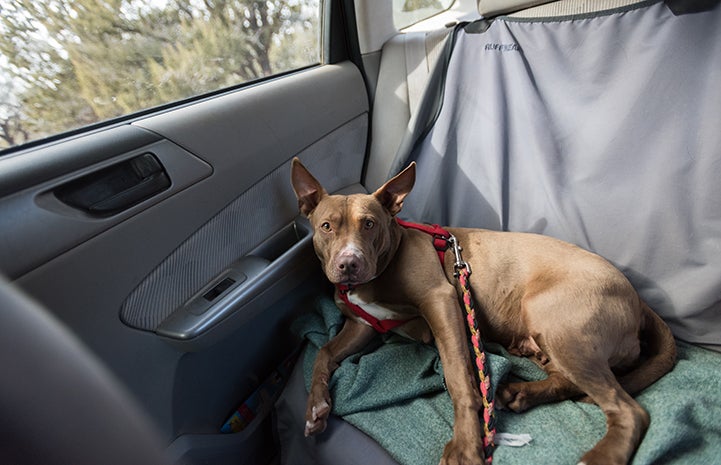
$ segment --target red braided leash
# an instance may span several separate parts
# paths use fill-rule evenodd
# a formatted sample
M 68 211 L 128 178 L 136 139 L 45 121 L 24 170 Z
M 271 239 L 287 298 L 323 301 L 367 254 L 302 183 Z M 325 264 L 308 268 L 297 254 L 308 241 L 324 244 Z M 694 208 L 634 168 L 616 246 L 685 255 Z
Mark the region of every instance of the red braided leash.
M 475 305 L 472 295 L 469 280 L 471 269 L 469 264 L 461 259 L 461 248 L 455 236 L 450 235 L 449 242 L 453 248 L 456 260 L 454 266 L 455 270 L 454 275 L 459 281 L 462 292 L 462 299 L 466 313 L 467 324 L 471 335 L 471 340 L 476 363 L 483 408 L 483 422 L 484 434 L 483 438 L 485 462 L 490 465 L 495 445 L 494 440 L 496 432 L 495 424 L 496 420 L 494 409 L 494 394 L 491 388 L 490 375 L 487 362 L 475 313 Z
M 469 280 L 471 269 L 469 264 L 462 260 L 461 252 L 462 248 L 455 237 L 447 231 L 437 225 L 424 225 L 406 222 L 397 218 L 397 222 L 402 226 L 422 231 L 432 236 L 435 248 L 443 265 L 445 251 L 452 246 L 455 255 L 454 276 L 458 279 L 462 292 L 462 298 L 466 314 L 466 318 L 470 333 L 478 375 L 483 408 L 483 438 L 485 461 L 488 465 L 492 464 L 492 457 L 495 445 L 494 440 L 496 432 L 495 424 L 496 420 L 494 409 L 494 394 L 491 388 L 489 370 L 475 314 L 475 306 L 471 291 Z

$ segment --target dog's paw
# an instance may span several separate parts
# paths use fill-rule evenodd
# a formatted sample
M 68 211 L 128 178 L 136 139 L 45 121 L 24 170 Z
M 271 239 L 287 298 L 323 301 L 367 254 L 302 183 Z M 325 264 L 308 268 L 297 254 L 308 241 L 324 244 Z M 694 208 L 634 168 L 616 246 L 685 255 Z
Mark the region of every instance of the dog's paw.
M 484 465 L 484 457 L 482 445 L 480 441 L 476 441 L 472 444 L 466 444 L 453 438 L 445 447 L 439 465 Z
M 517 413 L 520 413 L 526 410 L 530 407 L 525 390 L 524 389 L 523 383 L 512 383 L 508 384 L 504 384 L 499 386 L 496 393 L 496 403 L 503 409 L 510 410 Z
M 306 415 L 305 429 L 304 433 L 306 437 L 323 432 L 327 426 L 327 419 L 331 409 L 330 402 L 323 400 L 314 405 L 309 404 Z

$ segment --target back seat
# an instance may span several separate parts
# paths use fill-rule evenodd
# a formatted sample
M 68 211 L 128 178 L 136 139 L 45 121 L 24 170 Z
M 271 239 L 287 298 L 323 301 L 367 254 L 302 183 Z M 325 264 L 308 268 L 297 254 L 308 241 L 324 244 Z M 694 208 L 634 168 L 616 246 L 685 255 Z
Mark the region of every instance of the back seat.
M 465 173 L 457 160 L 446 161 L 442 171 L 435 171 L 436 157 L 425 155 L 420 165 L 415 197 L 409 196 L 404 215 L 418 221 L 500 229 L 521 229 L 555 235 L 606 255 L 623 270 L 642 292 L 643 296 L 671 325 L 677 337 L 719 350 L 712 336 L 704 338 L 697 321 L 694 326 L 687 323 L 705 313 L 707 318 L 719 304 L 719 279 L 697 273 L 703 263 L 693 263 L 698 251 L 685 262 L 679 260 L 678 248 L 687 247 L 683 221 L 669 225 L 682 241 L 675 245 L 670 238 L 652 234 L 662 212 L 636 212 L 634 216 L 618 216 L 600 211 L 593 223 L 579 213 L 584 205 L 575 204 L 577 192 L 564 193 L 564 184 L 549 186 L 557 190 L 557 198 L 570 203 L 558 203 L 570 210 L 557 212 L 536 211 L 536 202 L 544 193 L 523 191 L 524 185 L 533 173 L 509 187 L 510 167 L 532 162 L 532 158 L 505 158 L 504 154 L 491 162 L 498 172 L 486 173 L 488 162 L 483 141 L 478 147 L 480 163 L 465 166 Z M 388 40 L 383 47 L 373 107 L 372 136 L 364 181 L 365 188 L 372 192 L 400 167 L 419 155 L 412 153 L 403 153 L 416 126 L 418 111 L 425 99 L 424 90 L 440 57 L 452 27 L 437 31 L 400 33 Z M 288 388 L 278 404 L 278 424 L 284 446 L 283 457 L 287 463 L 364 463 L 395 464 L 395 460 L 371 439 L 341 419 L 333 417 L 326 432 L 314 438 L 302 438 L 306 394 L 299 362 Z M 509 12 L 520 21 L 536 18 L 573 16 L 583 22 L 591 12 L 622 8 L 636 4 L 653 4 L 636 0 L 560 1 L 519 1 L 479 0 L 479 11 L 486 18 Z M 479 195 L 491 198 L 497 194 L 494 205 L 469 203 L 474 209 L 471 214 L 462 209 L 454 211 L 452 203 L 469 196 L 468 191 L 456 190 L 453 184 L 459 180 L 473 184 L 475 189 L 495 181 L 505 185 Z M 515 188 L 521 193 L 514 202 L 525 205 L 528 223 L 521 224 L 507 209 Z M 719 233 L 710 223 L 706 238 L 698 238 L 694 245 L 709 247 L 709 241 L 718 244 Z M 430 184 L 443 184 L 446 190 L 442 196 L 432 196 L 430 201 L 422 197 Z M 598 226 L 598 218 L 606 218 L 606 233 L 595 234 L 592 229 Z M 648 236 L 638 233 L 635 238 L 627 233 L 637 225 L 648 228 Z M 686 267 L 690 273 L 685 284 L 681 278 L 668 278 Z M 656 270 L 664 284 L 660 285 L 645 275 L 648 270 Z M 603 171 L 587 174 L 589 183 L 603 179 Z M 619 163 L 633 159 L 638 153 L 618 154 Z M 718 318 L 708 326 L 709 334 L 720 329 Z M 634 44 L 618 43 L 618 54 L 623 53 Z M 571 164 L 580 160 L 567 153 L 562 161 Z M 664 294 L 663 287 L 675 288 L 676 295 L 671 297 Z M 665 255 L 675 255 L 666 265 L 658 265 Z M 655 166 L 651 158 L 637 160 L 646 163 L 650 170 Z M 659 173 L 669 169 L 669 165 L 660 161 Z M 676 314 L 679 305 L 686 305 L 685 314 Z M 678 2 L 667 1 L 674 13 Z M 675 112 L 676 108 L 670 99 L 668 112 Z M 491 120 L 483 120 L 478 124 L 496 124 Z M 674 127 L 663 127 L 659 131 L 674 131 Z M 450 179 L 441 179 L 440 173 L 450 174 Z M 628 172 L 618 172 L 609 176 L 624 176 Z M 528 114 L 535 118 L 544 118 L 543 114 Z M 564 224 L 564 216 L 569 216 L 572 222 Z M 522 146 L 529 141 L 521 139 L 516 142 Z M 596 193 L 591 196 L 604 197 L 607 193 Z M 706 186 L 709 196 L 714 186 Z M 502 44 L 498 44 L 498 51 L 505 51 Z M 646 182 L 657 182 L 649 175 Z M 697 313 L 693 314 L 693 305 L 698 306 Z M 668 189 L 680 188 L 669 183 Z M 639 84 L 629 79 L 630 86 Z M 689 229 L 691 236 L 699 232 Z M 711 208 L 706 201 L 703 208 Z M 428 209 L 427 202 L 435 203 Z

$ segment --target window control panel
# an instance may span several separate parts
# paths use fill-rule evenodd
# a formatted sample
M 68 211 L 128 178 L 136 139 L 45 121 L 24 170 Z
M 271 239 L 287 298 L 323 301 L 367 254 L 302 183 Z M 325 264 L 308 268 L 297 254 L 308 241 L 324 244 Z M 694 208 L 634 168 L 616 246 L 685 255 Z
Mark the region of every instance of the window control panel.
M 211 302 L 221 295 L 233 285 L 237 282 L 234 278 L 227 277 L 221 281 L 221 282 L 206 293 L 202 296 L 209 302 Z M 245 278 L 245 275 L 242 276 Z
M 201 315 L 207 312 L 215 303 L 248 280 L 251 277 L 255 277 L 268 266 L 269 261 L 261 257 L 251 256 L 247 256 L 237 262 L 229 269 L 222 273 L 208 286 L 207 286 L 188 301 L 185 305 L 185 311 L 195 315 Z
M 264 241 L 246 255 L 231 264 L 180 306 L 157 327 L 155 332 L 171 342 L 178 341 L 188 342 L 182 348 L 197 347 L 199 336 L 228 318 L 249 319 L 266 307 L 261 301 L 264 295 L 269 296 L 268 291 L 284 292 L 289 291 L 303 276 L 307 276 L 307 264 L 314 256 L 310 226 L 306 218 L 299 218 Z

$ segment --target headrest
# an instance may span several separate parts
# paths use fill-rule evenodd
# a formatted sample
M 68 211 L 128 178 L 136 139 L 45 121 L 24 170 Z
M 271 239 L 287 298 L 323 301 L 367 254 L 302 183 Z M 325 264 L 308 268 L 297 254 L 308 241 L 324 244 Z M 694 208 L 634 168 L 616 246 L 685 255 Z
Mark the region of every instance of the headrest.
M 557 17 L 578 15 L 626 7 L 644 2 L 641 0 L 526 0 L 478 0 L 478 11 L 485 18 L 490 18 L 498 15 L 515 13 L 525 10 L 517 15 L 524 17 Z
M 478 0 L 478 11 L 482 16 L 487 18 L 502 14 L 513 12 L 546 3 L 549 3 L 555 0 Z

